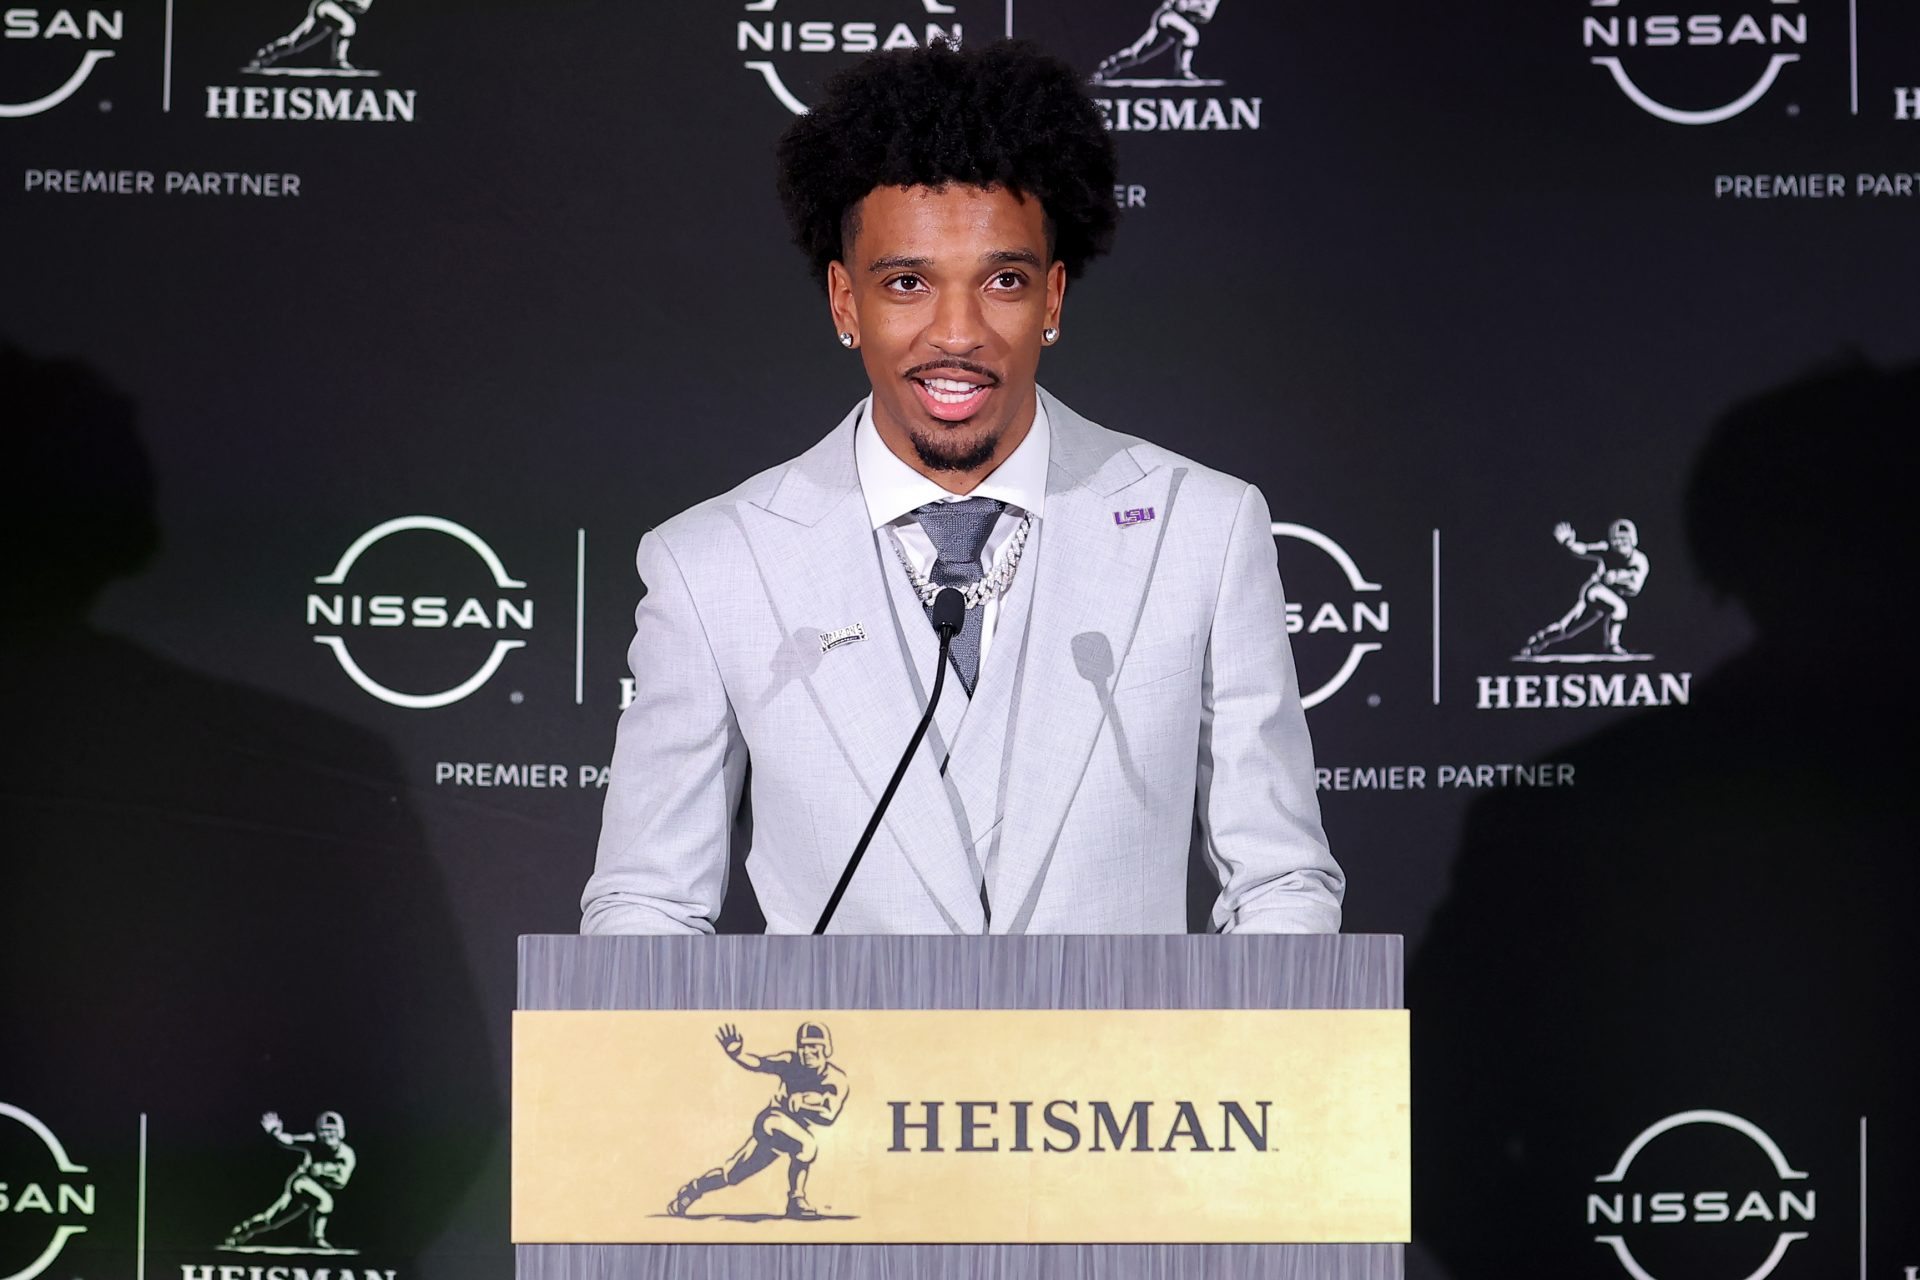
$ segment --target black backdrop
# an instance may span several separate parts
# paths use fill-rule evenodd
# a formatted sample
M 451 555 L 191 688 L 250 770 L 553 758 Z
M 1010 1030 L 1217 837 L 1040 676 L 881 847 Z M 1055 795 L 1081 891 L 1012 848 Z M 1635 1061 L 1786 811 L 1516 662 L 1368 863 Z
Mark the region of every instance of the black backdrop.
M 7 9 L 0 39 L 0 404 L 6 449 L 1 1029 L 0 1276 L 28 1271 L 65 1232 L 54 1275 L 220 1277 L 219 1266 L 326 1266 L 410 1277 L 507 1276 L 504 1098 L 515 934 L 573 930 L 596 829 L 644 528 L 811 443 L 863 392 L 773 204 L 770 143 L 811 90 L 867 31 L 1031 37 L 1089 70 L 1149 27 L 1150 4 L 894 0 L 465 4 L 384 0 L 354 16 L 353 77 L 329 75 L 324 41 L 268 74 L 244 69 L 256 49 L 303 20 L 301 0 L 140 0 L 121 9 Z M 1347 928 L 1407 935 L 1416 1020 L 1416 1276 L 1624 1275 L 1737 1280 L 1777 1257 L 1779 1276 L 1902 1275 L 1920 1262 L 1914 1027 L 1913 623 L 1901 439 L 1919 423 L 1920 13 L 1891 0 L 1348 5 L 1220 2 L 1194 53 L 1202 85 L 1107 85 L 1129 206 L 1116 252 L 1074 287 L 1042 381 L 1082 412 L 1260 483 L 1279 530 L 1331 838 L 1351 877 Z M 1622 630 L 1635 662 L 1518 662 L 1519 646 L 1577 602 L 1589 569 L 1554 542 L 1560 520 L 1590 542 L 1630 518 L 1650 570 Z M 226 1230 L 269 1204 L 295 1163 L 257 1124 L 271 1110 L 299 1133 L 336 1109 L 360 1163 L 330 1220 L 335 1255 L 312 1255 L 300 1223 L 261 1239 L 288 1255 L 222 1252 Z M 445 598 L 449 625 L 374 626 L 373 596 Z M 490 677 L 442 706 L 404 706 L 362 688 L 444 696 L 499 657 Z M 1652 1138 L 1617 1182 L 1597 1182 L 1650 1125 L 1709 1111 Z M 396 528 L 327 584 L 357 538 L 409 516 L 449 523 Z M 1621 706 L 1535 706 L 1571 686 Z M 736 891 L 725 924 L 757 927 L 751 895 Z M 1598 627 L 1549 652 L 1595 655 Z M 1166 55 L 1133 78 L 1173 78 Z

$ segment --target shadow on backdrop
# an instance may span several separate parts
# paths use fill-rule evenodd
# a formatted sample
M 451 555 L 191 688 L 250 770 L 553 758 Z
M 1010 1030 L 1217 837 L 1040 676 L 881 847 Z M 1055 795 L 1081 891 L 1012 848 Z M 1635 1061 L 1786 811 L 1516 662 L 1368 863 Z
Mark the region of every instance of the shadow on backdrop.
M 1575 790 L 1497 793 L 1469 809 L 1451 891 L 1413 965 L 1416 1235 L 1455 1277 L 1627 1277 L 1613 1235 L 1651 1276 L 1748 1277 L 1788 1231 L 1780 1276 L 1858 1275 L 1860 1117 L 1874 1131 L 1870 1275 L 1897 1275 L 1920 1259 L 1911 1206 L 1920 1189 L 1920 1141 L 1913 1076 L 1920 953 L 1911 940 L 1920 887 L 1915 861 L 1915 675 L 1906 446 L 1920 418 L 1920 364 L 1885 370 L 1856 362 L 1812 374 L 1736 406 L 1714 427 L 1686 488 L 1688 540 L 1700 577 L 1748 611 L 1758 634 L 1750 647 L 1695 683 L 1692 705 L 1633 715 L 1553 756 L 1578 767 Z M 1691 1110 L 1723 1110 L 1759 1126 L 1807 1179 L 1783 1179 L 1755 1141 L 1720 1123 L 1684 1124 L 1650 1142 L 1620 1182 L 1601 1183 L 1632 1140 L 1655 1121 Z M 1655 1222 L 1654 1193 L 1679 1193 L 1679 1221 Z M 1814 1192 L 1812 1221 L 1779 1196 Z
M 59 1258 L 59 1275 L 132 1274 L 138 1116 L 149 1116 L 148 1273 L 263 1261 L 217 1249 L 231 1228 L 274 1203 L 300 1159 L 262 1130 L 261 1115 L 277 1111 L 289 1133 L 314 1133 L 322 1111 L 338 1112 L 358 1164 L 335 1198 L 325 1235 L 365 1266 L 417 1274 L 414 1258 L 439 1229 L 504 1120 L 479 1008 L 443 890 L 414 817 L 402 806 L 399 765 L 382 739 L 304 705 L 196 672 L 89 624 L 89 610 L 108 583 L 140 573 L 159 548 L 152 465 L 136 431 L 136 407 L 83 364 L 41 360 L 0 342 L 0 447 L 10 482 L 0 521 L 11 581 L 0 629 L 0 702 L 7 716 L 0 779 L 0 842 L 6 847 L 0 926 L 0 1098 L 46 1121 L 99 1188 L 97 1213 Z M 31 1260 L 49 1236 L 44 1214 L 0 1214 L 0 1275 Z M 6 1169 L 18 1189 L 47 1157 L 7 1124 Z M 297 1249 L 309 1243 L 310 1214 L 254 1241 Z M 491 1240 L 489 1261 L 461 1273 L 505 1275 L 506 1248 Z

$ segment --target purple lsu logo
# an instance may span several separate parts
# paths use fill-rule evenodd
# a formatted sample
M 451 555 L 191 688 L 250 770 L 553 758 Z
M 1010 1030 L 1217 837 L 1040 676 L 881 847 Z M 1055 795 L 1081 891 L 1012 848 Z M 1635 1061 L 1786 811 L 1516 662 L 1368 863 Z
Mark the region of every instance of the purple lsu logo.
M 1113 516 L 1116 526 L 1123 527 L 1148 522 L 1155 519 L 1155 508 L 1148 507 L 1131 509 L 1113 512 Z

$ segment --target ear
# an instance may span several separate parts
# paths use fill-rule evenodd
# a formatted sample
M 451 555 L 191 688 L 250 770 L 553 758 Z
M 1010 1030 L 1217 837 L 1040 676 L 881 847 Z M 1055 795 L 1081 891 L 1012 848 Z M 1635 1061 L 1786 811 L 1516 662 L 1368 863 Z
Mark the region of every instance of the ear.
M 841 261 L 835 260 L 828 265 L 827 280 L 828 302 L 836 333 L 849 333 L 853 335 L 855 348 L 859 347 L 860 331 L 851 276 Z
M 1055 260 L 1049 265 L 1047 274 L 1046 315 L 1045 326 L 1059 329 L 1067 282 L 1067 275 L 1065 266 L 1061 261 Z

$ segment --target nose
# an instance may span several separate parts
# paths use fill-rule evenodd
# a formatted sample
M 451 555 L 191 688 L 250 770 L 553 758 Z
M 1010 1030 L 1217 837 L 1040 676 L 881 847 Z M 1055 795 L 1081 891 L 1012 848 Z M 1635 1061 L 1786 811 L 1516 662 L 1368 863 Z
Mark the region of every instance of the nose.
M 980 299 L 969 289 L 943 291 L 938 297 L 924 337 L 930 345 L 945 354 L 963 356 L 975 352 L 983 346 L 986 327 Z

